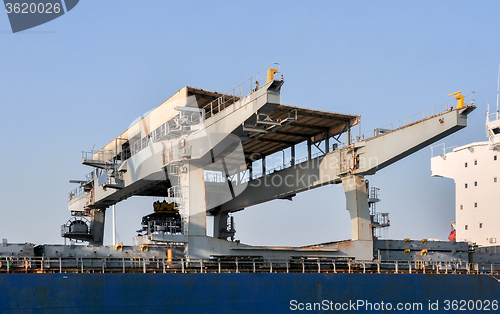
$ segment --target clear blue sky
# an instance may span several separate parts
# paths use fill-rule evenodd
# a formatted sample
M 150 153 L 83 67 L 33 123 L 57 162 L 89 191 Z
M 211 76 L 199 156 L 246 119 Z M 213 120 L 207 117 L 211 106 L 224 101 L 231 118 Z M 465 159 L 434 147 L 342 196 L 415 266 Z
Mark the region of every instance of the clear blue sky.
M 362 115 L 362 129 L 369 130 L 452 100 L 446 95 L 459 90 L 475 92 L 477 110 L 470 116 L 469 127 L 445 139 L 446 144 L 456 145 L 485 140 L 484 123 L 487 100 L 495 104 L 498 63 L 500 59 L 500 1 L 276 1 L 226 2 L 208 1 L 112 1 L 82 0 L 71 12 L 51 22 L 21 33 L 11 34 L 6 12 L 0 14 L 0 96 L 2 141 L 0 159 L 0 236 L 12 242 L 61 243 L 60 226 L 71 217 L 67 209 L 67 193 L 75 187 L 67 181 L 81 178 L 92 169 L 81 165 L 81 151 L 100 148 L 127 128 L 134 119 L 158 105 L 185 85 L 223 92 L 227 91 L 272 62 L 280 62 L 286 82 L 282 90 L 282 104 Z M 426 148 L 368 178 L 373 186 L 381 188 L 383 201 L 378 205 L 379 211 L 389 211 L 392 225 L 386 235 L 391 238 L 447 238 L 454 215 L 454 185 L 452 180 L 430 177 L 430 149 Z M 236 214 L 236 237 L 245 244 L 299 245 L 350 238 L 350 223 L 341 186 L 328 186 L 301 194 L 292 202 L 279 200 Z M 134 198 L 117 205 L 119 238 L 129 244 L 142 217 L 152 211 L 151 199 Z M 109 222 L 104 243 L 111 243 Z

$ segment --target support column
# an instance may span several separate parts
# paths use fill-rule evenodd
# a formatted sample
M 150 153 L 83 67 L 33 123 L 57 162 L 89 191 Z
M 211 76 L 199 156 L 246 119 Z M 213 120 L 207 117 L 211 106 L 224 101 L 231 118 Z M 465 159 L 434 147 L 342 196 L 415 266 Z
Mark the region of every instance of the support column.
M 115 205 L 112 205 L 112 226 L 113 230 L 112 234 L 113 240 L 113 246 L 116 246 L 116 222 L 115 209 Z
M 187 197 L 184 201 L 189 218 L 188 225 L 189 223 L 188 232 L 188 236 L 206 236 L 206 213 L 205 192 L 204 171 L 203 167 L 199 167 L 193 164 L 186 163 L 181 166 L 181 186 L 183 186 L 184 192 L 187 193 Z
M 249 166 L 247 166 L 249 173 L 249 181 L 253 179 L 253 162 L 251 160 L 247 160 L 247 165 Z
M 229 213 L 227 212 L 223 212 L 219 214 L 214 216 L 214 236 L 212 237 L 227 240 L 228 237 L 234 237 L 235 233 L 235 231 L 231 224 L 231 230 L 228 230 L 229 218 Z
M 91 229 L 93 241 L 90 242 L 90 244 L 100 246 L 98 245 L 103 245 L 104 232 L 105 216 L 105 210 L 104 208 L 102 209 L 93 209 L 91 215 Z
M 216 238 L 222 239 L 223 238 L 221 234 L 224 232 L 220 232 L 227 228 L 227 219 L 228 215 L 227 212 L 223 212 L 219 214 L 214 216 L 214 217 L 213 237 Z
M 289 148 L 291 148 L 291 166 L 293 167 L 295 164 L 295 145 L 293 145 Z
M 325 132 L 325 153 L 329 153 L 330 149 L 329 144 L 329 140 L 330 136 L 329 132 Z
M 341 181 L 345 189 L 347 210 L 349 211 L 351 219 L 351 235 L 352 241 L 362 240 L 363 241 L 372 241 L 371 221 L 369 212 L 368 199 L 367 180 L 360 176 L 351 175 L 351 176 L 346 177 Z
M 311 160 L 311 155 L 312 157 L 311 150 L 312 143 L 311 139 L 308 139 L 307 142 L 307 159 L 310 160 Z
M 265 157 L 266 159 L 265 155 L 262 159 L 262 176 L 265 176 L 266 174 L 266 166 Z

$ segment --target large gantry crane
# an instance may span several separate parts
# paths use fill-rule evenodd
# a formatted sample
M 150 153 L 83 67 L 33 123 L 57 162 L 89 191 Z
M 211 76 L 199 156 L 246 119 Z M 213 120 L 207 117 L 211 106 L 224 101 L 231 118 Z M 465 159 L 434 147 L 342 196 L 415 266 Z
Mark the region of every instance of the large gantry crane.
M 467 115 L 476 107 L 463 105 L 428 114 L 417 121 L 409 121 L 401 127 L 376 130 L 373 137 L 362 139 L 351 136 L 351 128 L 359 123 L 360 116 L 321 111 L 283 105 L 280 101 L 280 91 L 284 82 L 277 64 L 273 64 L 228 93 L 224 94 L 189 87 L 185 87 L 141 119 L 99 151 L 84 154 L 82 163 L 94 168 L 85 180 L 79 181 L 80 187 L 70 193 L 69 209 L 74 217 L 62 228 L 62 236 L 70 239 L 85 241 L 98 246 L 103 244 L 105 213 L 107 208 L 134 195 L 160 197 L 166 200 L 154 203 L 155 213 L 143 218 L 144 235 L 135 239 L 143 244 L 164 245 L 174 250 L 174 256 L 195 259 L 226 256 L 257 256 L 267 258 L 315 257 L 352 258 L 360 260 L 372 260 L 374 255 L 374 243 L 369 205 L 368 182 L 365 177 L 467 126 Z M 328 184 L 343 184 L 347 208 L 351 216 L 351 240 L 300 247 L 271 247 L 246 245 L 234 240 L 234 223 L 231 214 L 257 204 L 277 199 L 292 199 L 297 193 Z M 291 160 L 286 166 L 270 170 L 266 168 L 266 157 L 286 149 L 290 150 Z M 297 160 L 295 154 L 296 144 L 307 142 L 307 159 Z M 214 217 L 213 236 L 207 236 L 207 214 Z M 311 154 L 313 145 L 319 149 L 320 154 Z M 338 141 L 343 134 L 346 139 L 344 144 Z

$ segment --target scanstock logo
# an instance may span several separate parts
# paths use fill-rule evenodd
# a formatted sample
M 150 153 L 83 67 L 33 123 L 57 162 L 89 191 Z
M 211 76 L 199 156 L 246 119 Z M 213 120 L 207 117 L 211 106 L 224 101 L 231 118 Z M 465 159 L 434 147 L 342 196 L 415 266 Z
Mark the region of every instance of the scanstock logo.
M 73 9 L 78 4 L 79 0 L 22 0 L 18 2 L 15 0 L 3 0 L 13 33 L 23 31 L 35 27 L 53 20 L 63 15 Z

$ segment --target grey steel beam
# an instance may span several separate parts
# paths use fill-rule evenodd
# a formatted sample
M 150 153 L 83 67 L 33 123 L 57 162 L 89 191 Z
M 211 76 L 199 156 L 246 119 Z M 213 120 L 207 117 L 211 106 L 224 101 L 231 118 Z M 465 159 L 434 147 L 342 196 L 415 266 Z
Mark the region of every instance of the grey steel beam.
M 326 155 L 320 167 L 320 180 L 323 184 L 329 181 L 335 181 L 342 177 L 349 175 L 355 175 L 362 176 L 375 174 L 378 170 L 382 169 L 439 140 L 467 126 L 467 115 L 476 108 L 473 106 L 450 110 L 427 118 L 405 126 L 379 135 L 360 142 L 355 143 Z
M 475 109 L 469 107 L 468 110 L 460 109 L 445 112 L 378 136 L 334 151 L 322 156 L 249 182 L 246 190 L 234 199 L 222 206 L 222 211 L 235 211 L 270 200 L 281 198 L 327 184 L 340 184 L 344 178 L 350 175 L 364 176 L 373 174 L 378 170 L 389 165 L 434 142 L 465 127 L 467 120 L 467 114 Z M 359 164 L 357 170 L 355 164 Z
M 327 132 L 329 131 L 329 128 L 327 127 L 315 126 L 301 123 L 295 122 L 290 122 L 291 127 L 292 126 L 295 126 L 308 129 L 317 130 Z
M 298 137 L 306 139 L 309 136 L 302 134 L 304 133 L 298 133 L 286 131 L 275 130 L 271 130 L 273 131 L 269 131 L 272 133 L 284 135 Z
M 285 144 L 290 146 L 295 144 L 295 142 L 282 140 L 274 139 L 259 138 L 260 141 L 275 143 Z
M 250 181 L 244 191 L 235 198 L 221 205 L 221 211 L 225 211 L 232 212 L 241 210 L 247 207 L 280 198 L 285 198 L 288 196 L 311 189 L 318 186 L 317 182 L 319 178 L 319 165 L 324 157 L 319 157 L 312 160 L 308 160 L 302 163 L 261 177 Z
M 247 96 L 243 97 L 236 102 L 205 120 L 202 129 L 189 135 L 188 142 L 203 142 L 205 145 L 198 145 L 199 150 L 193 150 L 191 158 L 196 159 L 205 156 L 211 149 L 215 147 L 244 122 L 256 112 L 260 110 L 272 110 L 265 106 L 275 107 L 279 105 L 280 101 L 280 89 L 283 82 L 273 81 L 265 85 L 255 92 Z M 124 183 L 122 189 L 118 190 L 111 188 L 106 188 L 97 184 L 99 180 L 95 179 L 95 201 L 94 206 L 104 208 L 117 203 L 131 196 L 143 194 L 145 190 L 158 184 L 165 180 L 165 176 L 163 171 L 164 163 L 163 156 L 164 149 L 161 142 L 151 144 L 136 155 L 121 164 L 120 170 L 124 170 L 123 179 Z

